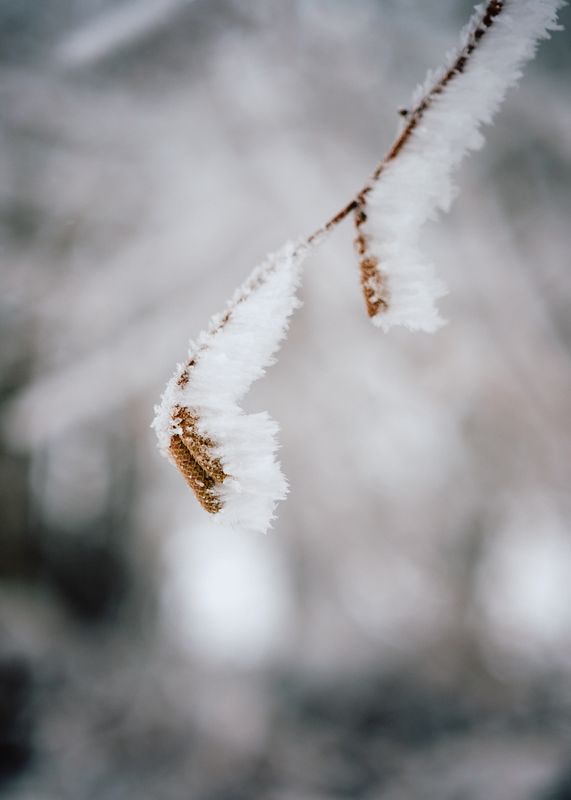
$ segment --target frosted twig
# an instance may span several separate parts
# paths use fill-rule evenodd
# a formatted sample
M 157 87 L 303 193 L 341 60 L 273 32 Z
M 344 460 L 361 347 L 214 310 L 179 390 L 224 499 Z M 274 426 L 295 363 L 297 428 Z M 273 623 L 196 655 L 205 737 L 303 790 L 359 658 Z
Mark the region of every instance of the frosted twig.
M 264 373 L 286 332 L 289 317 L 298 304 L 296 294 L 304 259 L 352 212 L 357 230 L 356 244 L 367 311 L 373 322 L 385 330 L 394 325 L 434 332 L 443 322 L 434 303 L 446 290 L 416 245 L 423 223 L 449 207 L 453 197 L 452 172 L 467 151 L 482 146 L 481 124 L 489 123 L 508 89 L 520 77 L 523 64 L 534 54 L 538 41 L 557 29 L 556 16 L 563 0 L 491 0 L 478 8 L 461 35 L 460 47 L 448 56 L 445 66 L 430 74 L 415 93 L 409 110 L 402 109 L 403 125 L 392 147 L 354 198 L 320 228 L 297 244 L 289 243 L 258 267 L 234 296 L 223 313 L 213 318 L 209 329 L 191 346 L 187 363 L 179 366 L 167 386 L 153 422 L 161 450 L 177 465 L 204 508 L 219 519 L 264 532 L 272 519 L 276 502 L 284 497 L 288 487 L 275 458 L 277 425 L 265 414 L 245 415 L 238 403 L 253 381 Z

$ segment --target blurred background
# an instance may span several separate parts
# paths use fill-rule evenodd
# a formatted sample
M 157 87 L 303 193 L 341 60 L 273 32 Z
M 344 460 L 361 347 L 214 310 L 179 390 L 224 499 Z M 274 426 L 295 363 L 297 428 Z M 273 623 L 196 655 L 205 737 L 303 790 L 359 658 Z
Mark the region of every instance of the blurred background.
M 262 257 L 285 240 L 309 233 L 348 201 L 389 146 L 413 87 L 455 42 L 472 4 L 457 0 L 0 0 L 0 438 L 0 795 L 11 800 L 129 800 L 323 800 L 337 797 L 392 800 L 563 800 L 571 797 L 571 276 L 568 269 L 571 170 L 570 39 L 564 32 L 545 43 L 517 89 L 512 90 L 483 151 L 472 155 L 457 177 L 461 191 L 450 215 L 428 229 L 423 242 L 452 290 L 441 306 L 450 324 L 435 336 L 375 330 L 365 317 L 350 223 L 341 227 L 306 268 L 302 301 L 277 363 L 246 399 L 248 410 L 267 409 L 281 424 L 281 460 L 292 489 L 268 537 L 219 528 L 202 512 L 180 476 L 158 453 L 150 426 L 154 404 L 187 345 Z M 569 7 L 560 17 L 571 28 Z

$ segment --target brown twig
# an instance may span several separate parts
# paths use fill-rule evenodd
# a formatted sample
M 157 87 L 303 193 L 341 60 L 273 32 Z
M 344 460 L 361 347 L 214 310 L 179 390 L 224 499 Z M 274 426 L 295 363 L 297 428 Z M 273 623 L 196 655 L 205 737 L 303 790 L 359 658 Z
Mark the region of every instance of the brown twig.
M 469 59 L 476 48 L 478 43 L 493 24 L 495 19 L 501 12 L 504 6 L 504 0 L 489 0 L 480 18 L 469 35 L 467 41 L 454 62 L 412 110 L 400 109 L 399 113 L 405 118 L 406 124 L 386 155 L 378 165 L 365 185 L 353 199 L 321 228 L 308 237 L 307 242 L 310 243 L 327 233 L 353 212 L 357 235 L 354 241 L 359 259 L 361 283 L 369 318 L 388 310 L 390 302 L 389 291 L 379 266 L 379 259 L 369 251 L 369 239 L 362 228 L 367 220 L 366 197 L 388 164 L 395 159 L 404 148 L 434 100 L 456 76 L 464 72 Z
M 386 165 L 396 158 L 405 146 L 424 115 L 434 100 L 454 78 L 464 72 L 470 57 L 476 48 L 478 43 L 493 24 L 496 18 L 504 8 L 505 0 L 489 0 L 481 16 L 456 59 L 439 81 L 428 91 L 414 108 L 410 111 L 403 109 L 407 121 L 405 126 L 394 142 L 389 151 L 377 166 L 369 179 L 364 186 L 352 200 L 321 227 L 307 238 L 307 243 L 311 243 L 336 226 L 355 210 L 364 206 L 366 196 L 372 189 L 375 182 L 380 176 Z
M 405 120 L 405 125 L 386 155 L 378 165 L 366 183 L 353 199 L 322 226 L 315 231 L 302 242 L 300 247 L 306 247 L 323 238 L 354 211 L 357 234 L 355 244 L 360 261 L 361 283 L 369 316 L 373 317 L 389 308 L 390 300 L 388 288 L 384 282 L 377 258 L 369 252 L 369 238 L 362 229 L 367 219 L 366 198 L 387 165 L 402 152 L 425 114 L 436 98 L 454 78 L 464 72 L 470 57 L 485 34 L 491 27 L 504 6 L 506 0 L 489 0 L 455 61 L 422 98 L 411 111 L 403 109 L 399 111 Z M 174 461 L 201 504 L 209 512 L 214 514 L 221 510 L 222 504 L 214 489 L 227 478 L 219 459 L 212 457 L 214 442 L 197 431 L 198 418 L 189 410 L 177 406 L 172 413 L 172 420 L 175 426 L 182 433 L 173 435 L 169 449 Z M 258 276 L 231 308 L 226 309 L 213 332 L 223 328 L 232 316 L 233 307 L 241 303 L 271 271 L 271 267 L 264 275 Z M 189 381 L 190 371 L 195 365 L 200 354 L 200 350 L 192 355 L 178 379 L 178 385 L 183 388 Z

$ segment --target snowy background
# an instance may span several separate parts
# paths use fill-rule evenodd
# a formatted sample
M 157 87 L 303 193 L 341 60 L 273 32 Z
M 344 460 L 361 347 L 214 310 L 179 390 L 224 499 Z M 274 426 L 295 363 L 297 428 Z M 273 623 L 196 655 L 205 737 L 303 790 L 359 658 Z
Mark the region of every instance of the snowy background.
M 338 797 L 392 800 L 562 800 L 571 796 L 571 291 L 568 257 L 571 177 L 570 35 L 554 35 L 510 95 L 482 151 L 471 156 L 459 173 L 460 194 L 450 214 L 425 232 L 424 244 L 452 292 L 439 306 L 450 324 L 433 336 L 397 331 L 385 335 L 366 320 L 350 223 L 340 228 L 306 268 L 302 300 L 277 363 L 247 397 L 247 410 L 268 410 L 282 425 L 280 458 L 292 489 L 268 537 L 220 529 L 202 512 L 178 473 L 159 456 L 150 423 L 159 394 L 187 346 L 258 261 L 286 239 L 310 233 L 349 200 L 391 144 L 401 107 L 429 67 L 438 65 L 471 11 L 463 0 L 122 0 L 0 0 L 0 440 L 0 793 L 11 800 L 155 799 L 160 800 L 324 800 Z

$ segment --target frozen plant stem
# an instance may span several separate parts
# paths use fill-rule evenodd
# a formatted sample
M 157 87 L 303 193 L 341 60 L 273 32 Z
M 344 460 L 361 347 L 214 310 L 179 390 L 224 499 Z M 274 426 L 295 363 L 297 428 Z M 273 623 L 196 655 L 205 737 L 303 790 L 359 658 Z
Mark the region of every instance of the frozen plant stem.
M 490 0 L 483 9 L 480 16 L 476 16 L 472 23 L 464 45 L 458 53 L 454 61 L 445 72 L 420 99 L 412 110 L 401 109 L 399 113 L 405 118 L 405 125 L 386 155 L 378 165 L 369 180 L 354 198 L 322 227 L 308 237 L 309 243 L 334 228 L 354 211 L 357 234 L 355 244 L 360 260 L 361 281 L 369 317 L 372 317 L 389 306 L 389 299 L 382 290 L 383 282 L 377 258 L 368 254 L 367 237 L 361 229 L 368 218 L 365 209 L 367 196 L 387 165 L 396 158 L 406 145 L 435 97 L 442 93 L 455 76 L 462 74 L 479 42 L 494 23 L 495 19 L 503 10 L 505 0 Z M 375 282 L 381 291 L 372 289 Z
M 361 284 L 368 314 L 374 324 L 386 330 L 395 325 L 431 332 L 443 325 L 435 301 L 447 291 L 417 244 L 424 223 L 449 207 L 455 194 L 451 174 L 467 152 L 482 147 L 481 124 L 490 123 L 508 88 L 519 79 L 523 65 L 534 55 L 538 42 L 557 29 L 556 15 L 564 0 L 491 0 L 477 9 L 461 36 L 459 48 L 448 56 L 444 66 L 427 76 L 425 83 L 416 90 L 408 110 L 401 110 L 402 127 L 390 150 L 355 197 L 331 219 L 304 240 L 284 246 L 258 266 L 228 304 L 226 310 L 212 319 L 209 329 L 190 345 L 188 361 L 178 366 L 164 392 L 153 423 L 161 451 L 178 467 L 203 507 L 218 520 L 264 532 L 273 517 L 276 502 L 284 498 L 288 487 L 275 457 L 277 425 L 265 413 L 245 415 L 238 403 L 254 381 L 263 374 L 285 336 L 290 316 L 299 304 L 296 295 L 304 260 L 348 215 L 354 215 Z
M 421 99 L 412 111 L 400 108 L 399 112 L 405 119 L 405 126 L 395 140 L 389 151 L 375 169 L 370 179 L 354 198 L 322 227 L 308 237 L 308 243 L 324 232 L 332 229 L 343 220 L 352 212 L 363 205 L 367 194 L 371 191 L 372 185 L 380 176 L 385 166 L 397 156 L 406 144 L 434 98 L 443 91 L 449 82 L 456 76 L 464 72 L 468 62 L 478 43 L 493 24 L 495 19 L 502 11 L 505 0 L 490 0 L 483 11 L 480 18 L 473 21 L 474 29 L 470 34 L 466 43 L 457 55 L 456 59 L 446 72 Z

